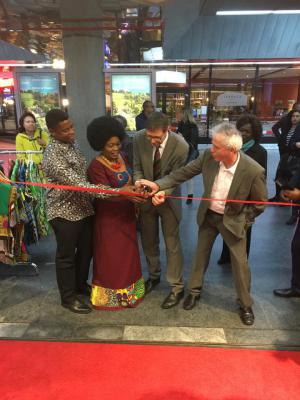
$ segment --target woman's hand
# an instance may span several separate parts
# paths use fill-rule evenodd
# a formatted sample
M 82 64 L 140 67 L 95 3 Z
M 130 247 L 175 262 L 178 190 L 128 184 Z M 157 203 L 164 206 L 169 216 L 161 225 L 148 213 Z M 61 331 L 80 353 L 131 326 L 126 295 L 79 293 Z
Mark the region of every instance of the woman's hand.
M 154 182 L 152 182 L 148 180 L 144 179 L 140 179 L 135 182 L 135 186 L 140 190 L 145 192 L 145 188 L 149 188 L 152 190 L 148 192 L 150 196 L 155 194 L 155 193 L 159 191 L 159 186 Z
M 38 144 L 43 147 L 46 147 L 47 145 L 46 141 L 40 138 L 38 138 L 37 141 Z
M 297 148 L 300 148 L 300 142 L 296 142 L 295 145 Z
M 140 189 L 135 186 L 131 185 L 130 185 L 122 187 L 125 190 L 123 191 L 129 193 L 123 195 L 126 199 L 136 204 L 144 204 L 146 201 L 148 196 L 143 193 Z M 137 196 L 133 195 L 136 194 L 137 194 Z M 120 195 L 122 195 L 121 192 Z

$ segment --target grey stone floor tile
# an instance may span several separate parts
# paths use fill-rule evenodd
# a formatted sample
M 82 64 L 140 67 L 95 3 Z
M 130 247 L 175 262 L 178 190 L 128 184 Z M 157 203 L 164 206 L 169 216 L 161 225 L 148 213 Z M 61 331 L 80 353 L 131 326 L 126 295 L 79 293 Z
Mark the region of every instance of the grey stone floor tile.
M 24 323 L 0 323 L 0 337 L 3 338 L 19 338 L 23 336 L 29 325 L 30 324 Z
M 71 338 L 73 333 L 74 328 L 73 326 L 69 326 L 65 324 L 61 325 L 52 325 L 48 324 L 46 325 L 39 323 L 34 323 L 29 325 L 28 329 L 24 332 L 23 339 L 46 339 L 44 340 L 52 339 L 56 339 L 58 340 L 63 339 L 63 340 Z
M 104 326 L 98 325 L 96 326 L 83 326 L 79 328 L 74 330 L 72 335 L 72 339 L 77 339 L 90 340 L 88 339 L 97 340 L 114 341 L 118 340 L 122 340 L 123 338 L 124 327 L 118 326 Z
M 291 347 L 295 346 L 300 347 L 300 334 L 299 330 L 270 330 L 248 329 L 225 329 L 225 335 L 227 342 L 233 345 L 262 346 L 278 346 L 279 348 L 285 346 Z
M 125 326 L 123 339 L 127 341 L 135 341 L 158 342 L 173 342 L 208 343 L 225 344 L 226 340 L 223 329 L 205 328 L 176 327 L 153 326 Z

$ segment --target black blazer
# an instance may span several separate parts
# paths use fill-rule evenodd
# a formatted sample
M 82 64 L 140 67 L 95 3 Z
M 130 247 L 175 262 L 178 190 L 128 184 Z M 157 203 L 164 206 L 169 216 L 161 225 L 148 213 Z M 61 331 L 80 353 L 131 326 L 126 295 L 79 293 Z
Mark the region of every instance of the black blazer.
M 255 143 L 249 150 L 244 153 L 254 160 L 264 168 L 266 176 L 267 176 L 267 152 L 265 148 L 259 144 L 257 143 Z
M 291 138 L 289 145 L 289 152 L 293 155 L 300 157 L 300 148 L 297 148 L 296 145 L 297 142 L 300 142 L 300 125 L 299 123 L 296 127 L 296 128 L 292 137 Z
M 291 127 L 291 115 L 293 111 L 291 111 L 286 115 L 284 116 L 272 126 L 272 130 L 277 139 L 279 148 L 280 154 L 281 155 L 285 153 L 288 153 L 288 148 L 285 143 L 286 137 Z
M 197 149 L 199 137 L 199 133 L 197 125 L 194 123 L 180 121 L 178 124 L 177 133 L 181 133 L 185 140 L 196 149 Z

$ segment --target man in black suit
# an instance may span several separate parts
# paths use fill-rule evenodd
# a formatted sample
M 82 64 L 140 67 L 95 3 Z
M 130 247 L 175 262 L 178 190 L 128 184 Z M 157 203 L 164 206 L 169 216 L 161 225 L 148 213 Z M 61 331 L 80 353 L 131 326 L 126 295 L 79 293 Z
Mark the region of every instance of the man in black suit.
M 296 229 L 294 235 L 291 245 L 292 261 L 292 270 L 291 287 L 284 289 L 277 289 L 273 291 L 276 296 L 288 298 L 293 297 L 300 297 L 300 223 L 298 217 Z M 291 200 L 295 202 L 300 203 L 300 167 L 295 175 L 292 179 L 290 184 L 295 187 L 293 190 L 284 190 L 280 195 L 286 200 Z

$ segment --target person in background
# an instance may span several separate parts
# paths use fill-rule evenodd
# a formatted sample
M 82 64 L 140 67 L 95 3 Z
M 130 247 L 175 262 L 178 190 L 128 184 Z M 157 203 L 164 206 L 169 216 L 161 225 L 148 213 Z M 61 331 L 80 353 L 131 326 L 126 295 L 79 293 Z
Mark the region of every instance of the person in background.
M 125 133 L 124 132 L 124 137 L 121 142 L 121 151 L 125 153 L 127 157 L 128 162 L 131 168 L 133 167 L 133 142 L 134 132 L 126 130 L 127 125 L 127 121 L 125 117 L 121 115 L 115 115 L 113 118 L 120 122 L 124 129 Z
M 96 199 L 94 203 L 95 210 L 93 242 L 93 275 L 91 301 L 94 308 L 112 310 L 136 307 L 144 296 L 144 281 L 142 275 L 136 229 L 136 221 L 135 204 L 143 204 L 146 200 L 140 197 L 133 197 L 129 199 L 120 196 L 106 199 Z M 124 127 L 116 118 L 108 117 L 100 117 L 93 120 L 87 127 L 87 137 L 91 147 L 100 154 L 91 162 L 88 171 L 88 178 L 91 183 L 104 185 L 114 188 L 122 188 L 125 192 L 128 185 L 132 185 L 132 170 L 128 163 L 126 155 L 120 153 L 121 143 L 125 134 Z
M 92 254 L 92 217 L 94 213 L 92 202 L 94 197 L 105 198 L 113 196 L 115 194 L 93 193 L 74 191 L 50 189 L 46 196 L 47 216 L 55 234 L 57 244 L 56 257 L 56 277 L 61 299 L 61 305 L 72 312 L 84 314 L 91 312 L 90 307 L 84 303 L 78 295 L 90 296 L 90 289 L 87 282 Z M 87 179 L 86 161 L 75 140 L 75 131 L 72 122 L 64 111 L 57 109 L 52 109 L 45 115 L 46 123 L 51 136 L 51 140 L 45 151 L 42 164 L 49 184 L 67 185 L 85 188 L 109 189 L 119 194 L 119 189 L 115 189 L 102 185 L 91 185 Z M 134 192 L 133 188 L 127 187 L 127 192 Z
M 16 151 L 43 151 L 49 143 L 49 138 L 48 134 L 41 129 L 36 127 L 36 119 L 33 113 L 29 112 L 25 112 L 20 118 L 19 123 L 19 132 L 16 137 Z M 17 155 L 17 159 L 27 161 L 31 160 L 37 164 L 41 164 L 43 158 L 43 154 L 31 154 L 21 153 Z
M 137 115 L 135 119 L 136 123 L 136 130 L 138 131 L 144 129 L 145 129 L 145 125 L 147 120 L 154 111 L 155 109 L 155 107 L 152 101 L 148 100 L 145 100 L 142 106 L 143 110 L 142 111 L 139 115 Z
M 291 283 L 290 287 L 283 289 L 276 289 L 273 291 L 274 295 L 285 298 L 289 298 L 296 297 L 300 298 L 300 221 L 298 217 L 297 224 L 291 245 L 292 263 L 292 272 Z M 297 172 L 291 181 L 291 185 L 295 188 L 292 190 L 284 190 L 280 193 L 284 200 L 289 201 L 293 201 L 300 204 L 300 167 Z M 300 147 L 300 139 L 299 141 L 299 149 Z
M 181 134 L 189 145 L 189 151 L 187 161 L 187 163 L 195 159 L 199 154 L 198 149 L 199 131 L 195 120 L 192 114 L 190 109 L 178 108 L 176 111 L 176 119 L 178 123 L 177 132 Z M 186 181 L 187 187 L 188 198 L 185 204 L 191 204 L 193 197 L 193 180 Z
M 300 112 L 300 103 L 297 102 L 293 104 L 292 110 L 287 114 L 285 115 L 278 121 L 272 126 L 273 133 L 277 140 L 279 151 L 280 158 L 288 152 L 288 147 L 286 144 L 286 138 L 292 126 L 291 118 L 294 111 Z M 280 201 L 279 192 L 280 194 L 280 188 L 278 184 L 276 184 L 276 192 L 275 196 L 267 200 L 273 202 Z
M 267 153 L 266 149 L 259 144 L 262 136 L 262 126 L 258 118 L 251 114 L 241 116 L 236 123 L 236 127 L 242 135 L 243 143 L 241 150 L 243 152 L 254 160 L 263 167 L 267 177 Z M 221 256 L 217 263 L 220 265 L 230 263 L 230 254 L 227 244 L 223 241 L 223 247 Z M 251 241 L 251 237 L 252 227 L 250 226 L 247 231 L 247 257 L 249 258 L 250 247 Z
M 291 144 L 295 141 L 294 137 L 299 135 L 300 123 L 300 111 L 295 109 L 291 111 L 288 115 L 288 119 L 289 123 L 286 127 L 282 134 L 281 139 L 281 156 L 279 165 L 277 169 L 275 182 L 277 186 L 277 191 L 280 190 L 280 184 L 278 184 L 285 173 L 284 171 L 289 171 L 289 163 L 291 156 L 295 156 L 293 160 L 300 160 L 300 153 L 296 146 Z M 292 207 L 292 214 L 290 218 L 286 222 L 287 225 L 292 225 L 296 223 L 297 219 L 298 211 L 298 207 Z

